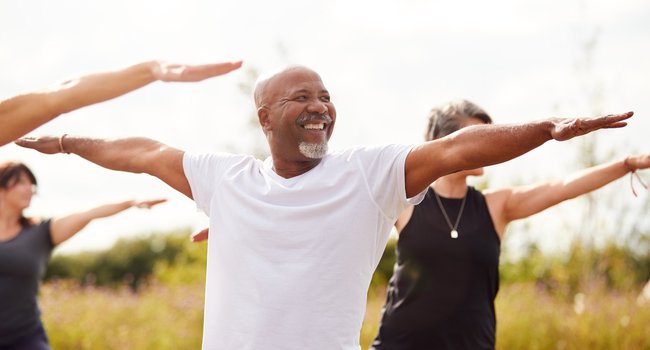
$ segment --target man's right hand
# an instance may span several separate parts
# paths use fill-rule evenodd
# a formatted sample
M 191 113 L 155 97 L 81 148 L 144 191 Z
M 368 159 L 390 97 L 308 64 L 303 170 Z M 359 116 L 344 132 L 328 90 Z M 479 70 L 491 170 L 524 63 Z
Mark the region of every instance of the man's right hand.
M 209 235 L 209 228 L 206 228 L 202 230 L 196 233 L 194 233 L 191 237 L 191 241 L 194 243 L 198 243 L 207 240 Z
M 629 118 L 635 113 L 631 112 L 620 114 L 615 114 L 591 118 L 576 118 L 554 119 L 551 134 L 552 138 L 558 141 L 563 141 L 592 132 L 599 129 L 608 128 L 618 128 L 626 126 L 628 124 L 623 121 Z

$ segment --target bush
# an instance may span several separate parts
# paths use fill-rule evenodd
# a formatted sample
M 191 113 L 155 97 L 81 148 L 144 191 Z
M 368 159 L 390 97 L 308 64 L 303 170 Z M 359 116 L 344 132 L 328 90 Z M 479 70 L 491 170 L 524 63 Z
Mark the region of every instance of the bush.
M 45 276 L 45 281 L 60 279 L 74 280 L 83 285 L 111 286 L 115 287 L 126 284 L 135 290 L 152 276 L 156 265 L 162 262 L 171 263 L 186 250 L 189 243 L 189 230 L 166 234 L 155 234 L 142 238 L 123 240 L 118 241 L 113 247 L 105 251 L 93 252 L 87 252 L 71 255 L 59 255 L 52 258 Z
M 626 246 L 621 246 L 610 242 L 602 248 L 598 249 L 574 242 L 566 254 L 559 253 L 544 255 L 535 245 L 531 246 L 525 258 L 514 262 L 502 262 L 500 269 L 502 284 L 528 282 L 534 282 L 552 292 L 571 298 L 577 293 L 594 285 L 601 285 L 608 290 L 627 291 L 636 290 L 650 278 L 650 253 L 639 254 Z

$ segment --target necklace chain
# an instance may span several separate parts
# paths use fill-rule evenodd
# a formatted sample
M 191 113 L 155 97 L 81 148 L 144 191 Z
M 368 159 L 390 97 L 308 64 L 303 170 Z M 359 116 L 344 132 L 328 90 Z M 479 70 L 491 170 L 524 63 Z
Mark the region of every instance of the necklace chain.
M 433 190 L 435 196 L 438 204 L 445 219 L 451 231 L 451 238 L 458 238 L 458 233 L 457 229 L 462 216 L 466 201 L 467 197 L 467 192 L 462 200 L 458 215 L 455 223 L 453 226 L 449 217 L 445 209 L 439 196 L 435 190 Z

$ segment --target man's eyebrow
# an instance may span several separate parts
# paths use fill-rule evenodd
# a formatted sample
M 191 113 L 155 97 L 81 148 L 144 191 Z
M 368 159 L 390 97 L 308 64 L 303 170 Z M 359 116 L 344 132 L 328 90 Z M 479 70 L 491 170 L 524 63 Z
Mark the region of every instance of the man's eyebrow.
M 308 94 L 312 92 L 308 89 L 304 88 L 296 90 L 290 92 L 291 95 L 296 94 L 302 93 L 306 93 Z M 326 89 L 322 89 L 317 93 L 324 93 L 329 94 L 329 91 Z

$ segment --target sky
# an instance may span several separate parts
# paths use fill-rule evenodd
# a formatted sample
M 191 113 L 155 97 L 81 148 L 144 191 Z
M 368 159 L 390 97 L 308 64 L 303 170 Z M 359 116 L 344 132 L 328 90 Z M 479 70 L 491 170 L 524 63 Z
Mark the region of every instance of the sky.
M 26 0 L 0 2 L 0 99 L 41 88 L 84 73 L 119 68 L 154 58 L 191 64 L 242 59 L 245 66 L 229 75 L 194 84 L 156 83 L 117 99 L 69 113 L 35 130 L 31 135 L 68 134 L 101 137 L 146 136 L 190 152 L 225 151 L 250 154 L 264 141 L 260 129 L 251 122 L 253 109 L 249 91 L 242 87 L 249 86 L 257 74 L 292 62 L 308 66 L 320 73 L 339 112 L 331 149 L 373 144 L 421 142 L 429 108 L 463 97 L 485 108 L 497 123 L 521 123 L 554 116 L 583 117 L 634 110 L 636 114 L 625 129 L 600 131 L 587 140 L 596 144 L 594 155 L 600 162 L 649 150 L 647 133 L 650 128 L 650 2 L 639 0 L 605 1 L 547 0 L 441 1 L 403 0 L 305 2 L 292 0 L 266 1 L 137 1 Z M 197 231 L 208 223 L 205 215 L 197 211 L 194 203 L 150 176 L 108 171 L 72 155 L 45 156 L 10 144 L 0 148 L 0 160 L 21 160 L 30 166 L 39 180 L 39 190 L 27 214 L 46 217 L 59 216 L 114 201 L 165 197 L 170 201 L 149 211 L 132 209 L 110 218 L 97 220 L 57 250 L 59 254 L 106 248 L 119 238 L 139 236 L 184 228 Z M 563 247 L 572 239 L 565 227 L 580 227 L 586 220 L 608 228 L 599 240 L 616 235 L 642 218 L 649 201 L 647 191 L 632 197 L 627 177 L 596 193 L 596 202 L 614 201 L 630 215 L 606 208 L 585 218 L 585 202 L 577 200 L 559 206 L 510 227 L 508 243 L 515 248 L 533 240 L 549 250 Z M 551 142 L 511 162 L 488 168 L 484 179 L 491 186 L 516 185 L 562 177 L 582 167 L 578 161 L 585 140 Z

